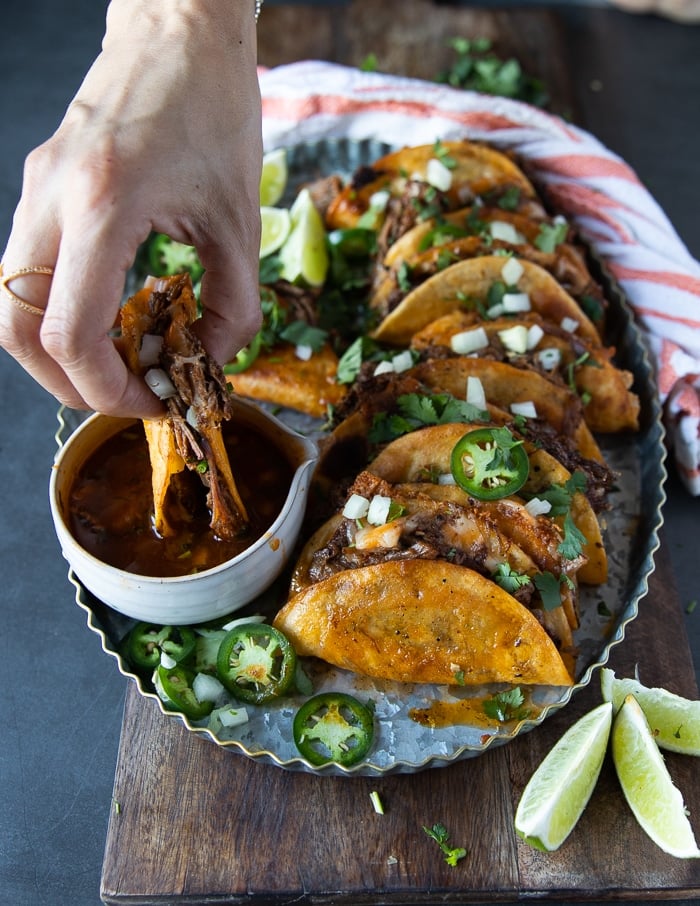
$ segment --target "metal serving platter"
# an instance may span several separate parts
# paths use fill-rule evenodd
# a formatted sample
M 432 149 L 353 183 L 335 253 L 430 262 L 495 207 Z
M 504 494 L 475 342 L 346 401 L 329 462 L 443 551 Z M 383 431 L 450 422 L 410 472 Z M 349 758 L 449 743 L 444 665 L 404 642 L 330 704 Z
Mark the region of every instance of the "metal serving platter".
M 261 708 L 248 707 L 249 722 L 232 728 L 213 731 L 174 712 L 167 711 L 148 683 L 133 673 L 120 653 L 120 643 L 135 621 L 118 614 L 91 595 L 72 571 L 68 575 L 76 590 L 76 602 L 86 613 L 87 623 L 123 675 L 134 681 L 141 695 L 155 700 L 165 715 L 182 721 L 188 729 L 239 755 L 292 770 L 323 774 L 376 776 L 393 773 L 411 773 L 476 756 L 536 727 L 554 712 L 565 706 L 576 692 L 590 683 L 597 669 L 608 661 L 610 650 L 624 639 L 627 625 L 637 616 L 640 601 L 647 592 L 649 575 L 653 572 L 664 499 L 665 464 L 664 434 L 652 368 L 645 344 L 622 292 L 598 260 L 598 275 L 610 299 L 611 344 L 617 347 L 619 364 L 634 374 L 634 389 L 642 401 L 639 433 L 599 439 L 602 453 L 619 476 L 604 523 L 604 537 L 609 560 L 609 580 L 605 586 L 580 589 L 582 624 L 574 637 L 579 649 L 576 683 L 570 688 L 537 688 L 527 702 L 530 718 L 496 725 L 482 721 L 432 728 L 421 725 L 412 716 L 415 709 L 429 709 L 435 702 L 452 703 L 461 698 L 483 699 L 499 689 L 400 684 L 374 680 L 313 662 L 307 671 L 315 692 L 332 690 L 349 692 L 364 701 L 371 700 L 375 709 L 375 743 L 365 761 L 348 769 L 333 765 L 315 768 L 299 756 L 290 733 L 293 716 L 305 697 L 293 694 Z M 292 195 L 301 183 L 332 172 L 347 176 L 358 166 L 372 161 L 387 151 L 387 146 L 373 141 L 327 140 L 288 148 L 289 190 Z M 284 598 L 285 588 L 277 585 L 258 601 L 235 613 L 235 617 L 262 613 L 271 617 Z M 56 438 L 60 446 L 86 414 L 62 408 Z M 315 429 L 293 413 L 281 413 L 298 429 Z

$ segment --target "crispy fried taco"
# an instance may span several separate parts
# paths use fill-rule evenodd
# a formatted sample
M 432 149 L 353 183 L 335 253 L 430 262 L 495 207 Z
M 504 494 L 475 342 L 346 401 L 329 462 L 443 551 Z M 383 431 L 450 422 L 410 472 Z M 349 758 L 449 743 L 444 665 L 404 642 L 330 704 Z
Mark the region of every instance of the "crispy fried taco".
M 592 432 L 609 433 L 638 429 L 639 399 L 630 389 L 634 376 L 626 370 L 617 368 L 612 360 L 616 350 L 595 344 L 533 313 L 485 320 L 473 312 L 455 310 L 428 325 L 411 339 L 411 347 L 420 351 L 423 357 L 430 358 L 458 355 L 460 350 L 468 349 L 482 360 L 502 361 L 516 367 L 535 371 L 559 387 L 575 390 L 581 402 L 584 420 Z
M 520 168 L 508 154 L 482 144 L 465 140 L 440 142 L 427 145 L 407 147 L 391 153 L 358 170 L 349 184 L 335 197 L 326 210 L 326 222 L 331 229 L 383 223 L 386 231 L 379 244 L 387 247 L 422 217 L 463 207 L 478 196 L 490 196 L 495 199 L 507 194 L 536 201 L 537 195 L 531 183 Z M 376 204 L 381 194 L 383 204 Z
M 284 281 L 280 281 L 273 287 L 263 287 L 261 293 L 263 326 L 249 346 L 240 352 L 235 360 L 224 368 L 227 378 L 239 394 L 248 398 L 296 410 L 317 418 L 326 416 L 328 407 L 337 405 L 344 396 L 346 388 L 336 380 L 338 358 L 329 341 L 327 332 L 318 328 L 315 295 L 313 291 L 294 286 Z
M 415 377 L 431 389 L 449 393 L 458 398 L 465 396 L 468 378 L 473 378 L 479 381 L 487 401 L 502 410 L 513 412 L 524 405 L 532 407 L 530 417 L 541 419 L 551 425 L 558 434 L 571 439 L 583 457 L 603 462 L 603 457 L 597 442 L 583 418 L 583 405 L 580 397 L 567 386 L 553 383 L 538 372 L 515 367 L 508 363 L 463 355 L 446 358 L 430 358 L 411 369 Z
M 293 573 L 290 588 L 295 593 L 336 573 L 376 563 L 410 559 L 442 560 L 468 567 L 501 584 L 523 604 L 533 611 L 561 651 L 570 657 L 573 647 L 572 630 L 579 626 L 575 576 L 585 559 L 582 553 L 571 559 L 564 557 L 559 548 L 563 539 L 561 529 L 550 519 L 530 515 L 522 503 L 512 498 L 489 502 L 481 501 L 461 492 L 461 488 L 439 486 L 424 482 L 412 484 L 391 484 L 366 471 L 360 474 L 348 492 L 348 501 L 341 517 L 336 514 L 317 530 L 302 550 Z M 387 512 L 379 515 L 368 513 L 366 522 L 345 515 L 359 501 L 373 501 L 372 506 L 383 506 Z M 555 604 L 549 594 L 542 595 L 540 587 L 547 588 L 555 577 L 562 590 L 557 589 Z
M 277 615 L 273 624 L 287 635 L 300 655 L 315 656 L 339 667 L 364 675 L 401 682 L 473 685 L 490 683 L 535 684 L 570 686 L 573 680 L 552 640 L 532 613 L 497 585 L 469 568 L 442 561 L 414 559 L 386 562 L 342 571 L 310 586 L 292 597 Z
M 585 476 L 572 480 L 577 473 L 571 473 L 546 451 L 524 438 L 523 447 L 527 455 L 529 466 L 524 482 L 517 493 L 520 500 L 545 499 L 552 496 L 553 488 L 559 501 L 552 518 L 563 528 L 569 519 L 580 535 L 580 551 L 574 547 L 575 556 L 582 554 L 586 559 L 577 569 L 577 577 L 582 583 L 598 585 L 607 580 L 607 557 L 598 519 L 583 491 L 585 487 Z M 478 426 L 455 423 L 431 426 L 403 435 L 390 443 L 368 464 L 368 470 L 392 484 L 421 482 L 442 483 L 452 475 L 452 455 L 456 446 L 468 432 Z
M 247 513 L 235 482 L 221 429 L 221 424 L 232 416 L 231 397 L 221 367 L 206 352 L 190 328 L 197 316 L 196 302 L 188 274 L 153 281 L 129 299 L 121 309 L 122 345 L 131 371 L 143 376 L 165 402 L 167 413 L 162 419 L 144 421 L 152 468 L 155 528 L 164 536 L 174 534 L 173 517 L 186 520 L 190 506 L 189 481 L 184 481 L 183 476 L 196 476 L 207 489 L 212 531 L 222 539 L 232 540 L 244 532 L 248 524 Z
M 487 318 L 533 311 L 545 318 L 596 344 L 601 342 L 597 328 L 574 299 L 549 272 L 531 261 L 495 255 L 488 255 L 456 262 L 435 274 L 408 292 L 395 308 L 383 319 L 373 333 L 375 340 L 396 345 L 407 345 L 414 334 L 436 319 L 456 309 L 477 311 Z
M 408 291 L 451 264 L 469 258 L 493 255 L 509 255 L 529 260 L 551 273 L 565 290 L 573 297 L 595 324 L 598 330 L 602 331 L 607 303 L 602 289 L 589 271 L 582 248 L 576 244 L 567 223 L 558 219 L 534 217 L 496 207 L 479 205 L 448 213 L 419 223 L 390 246 L 375 277 L 370 305 L 385 318 L 401 301 Z

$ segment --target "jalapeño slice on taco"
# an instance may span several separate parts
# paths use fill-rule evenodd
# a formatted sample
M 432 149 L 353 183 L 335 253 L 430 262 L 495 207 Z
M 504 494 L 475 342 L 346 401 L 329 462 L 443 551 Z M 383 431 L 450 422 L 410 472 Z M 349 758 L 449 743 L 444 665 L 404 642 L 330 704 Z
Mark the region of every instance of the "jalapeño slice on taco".
M 518 496 L 524 500 L 552 496 L 552 489 L 556 490 L 560 499 L 566 501 L 566 507 L 555 510 L 554 521 L 561 526 L 573 524 L 582 537 L 581 553 L 586 559 L 577 569 L 577 578 L 582 582 L 595 585 L 604 583 L 607 578 L 607 558 L 599 522 L 583 491 L 585 482 L 572 480 L 573 475 L 552 456 L 525 438 L 523 445 L 529 460 L 529 475 Z M 455 446 L 469 429 L 463 424 L 446 424 L 422 428 L 415 432 L 403 435 L 390 443 L 373 459 L 368 468 L 372 473 L 391 483 L 429 482 L 440 485 L 451 473 L 450 462 Z

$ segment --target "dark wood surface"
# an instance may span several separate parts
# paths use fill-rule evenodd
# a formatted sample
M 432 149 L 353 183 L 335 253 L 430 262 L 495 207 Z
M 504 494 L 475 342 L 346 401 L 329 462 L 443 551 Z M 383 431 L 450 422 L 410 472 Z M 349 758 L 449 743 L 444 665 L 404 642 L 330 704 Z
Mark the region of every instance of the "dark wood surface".
M 611 764 L 607 762 L 588 808 L 571 836 L 557 853 L 541 854 L 519 841 L 513 831 L 513 813 L 525 782 L 552 745 L 577 716 L 601 701 L 596 681 L 541 727 L 490 753 L 440 769 L 380 778 L 322 778 L 258 764 L 188 732 L 177 720 L 162 715 L 154 702 L 141 698 L 132 683 L 127 698 L 114 789 L 115 806 L 109 823 L 102 881 L 102 898 L 108 903 L 211 903 L 332 902 L 336 904 L 435 903 L 482 899 L 505 900 L 538 895 L 582 899 L 644 899 L 700 896 L 700 861 L 680 861 L 664 854 L 643 833 L 624 802 Z M 697 695 L 691 659 L 667 557 L 662 549 L 638 618 L 630 625 L 625 642 L 614 648 L 611 663 L 619 675 L 631 675 L 637 663 L 643 666 L 645 679 L 691 697 Z M 696 821 L 700 810 L 700 776 L 695 758 L 667 754 L 668 767 Z M 455 867 L 448 866 L 421 826 L 444 823 L 455 846 L 465 846 L 469 854 Z M 386 810 L 382 817 L 374 812 L 368 794 L 377 789 Z
M 513 831 L 514 810 L 525 783 L 546 752 L 578 715 L 601 701 L 596 682 L 540 728 L 499 749 L 449 767 L 381 778 L 320 778 L 255 763 L 189 733 L 177 720 L 164 716 L 130 684 L 127 696 L 102 875 L 102 898 L 108 903 L 432 903 L 517 899 L 535 896 L 569 899 L 666 899 L 700 896 L 700 861 L 684 862 L 665 855 L 642 832 L 624 802 L 611 764 L 606 762 L 594 796 L 575 831 L 557 854 L 542 854 L 519 842 Z M 493 37 L 501 53 L 513 53 L 548 85 L 558 112 L 573 112 L 568 73 L 559 48 L 557 16 L 529 10 L 493 13 L 448 7 L 418 0 L 409 3 L 360 0 L 344 7 L 266 6 L 260 28 L 260 63 L 267 66 L 302 58 L 322 58 L 358 65 L 372 52 L 380 70 L 432 78 L 449 64 L 448 39 L 457 35 Z M 648 595 L 623 644 L 614 649 L 611 663 L 621 675 L 631 675 L 639 662 L 646 681 L 692 697 L 697 695 L 694 672 L 669 560 L 662 545 Z M 667 764 L 694 817 L 700 814 L 700 776 L 695 759 L 667 755 Z M 450 868 L 421 827 L 437 822 L 445 824 L 454 845 L 466 847 L 468 856 Z M 377 789 L 386 808 L 383 816 L 375 814 L 368 796 Z

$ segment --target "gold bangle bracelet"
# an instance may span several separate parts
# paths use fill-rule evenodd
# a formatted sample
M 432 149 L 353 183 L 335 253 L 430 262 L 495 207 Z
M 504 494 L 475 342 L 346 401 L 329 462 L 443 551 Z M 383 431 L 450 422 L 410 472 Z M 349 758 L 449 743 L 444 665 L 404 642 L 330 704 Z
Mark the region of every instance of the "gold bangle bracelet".
M 264 0 L 255 0 L 254 11 L 254 15 L 256 24 L 260 15 L 261 9 L 263 5 Z

